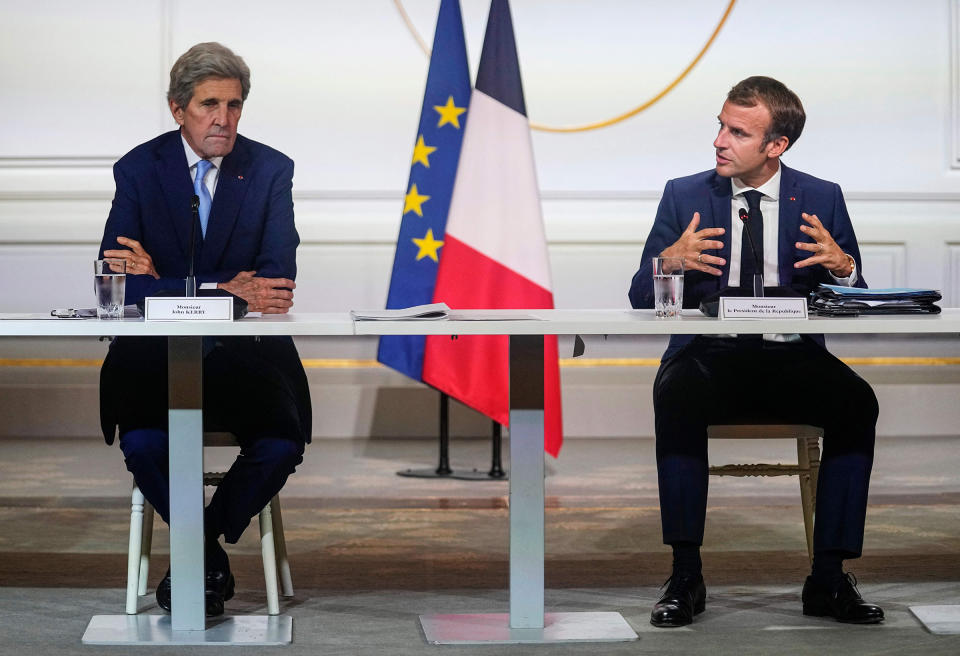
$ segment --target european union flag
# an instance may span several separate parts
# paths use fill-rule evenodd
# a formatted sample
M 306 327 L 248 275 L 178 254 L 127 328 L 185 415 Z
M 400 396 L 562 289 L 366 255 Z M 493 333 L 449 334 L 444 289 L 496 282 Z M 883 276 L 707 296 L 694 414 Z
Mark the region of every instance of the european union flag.
M 387 303 L 387 309 L 408 307 L 432 302 L 440 256 L 471 94 L 471 87 L 459 0 L 441 0 L 418 131 L 414 147 Z M 416 380 L 422 380 L 425 336 L 385 336 L 380 339 L 377 360 Z

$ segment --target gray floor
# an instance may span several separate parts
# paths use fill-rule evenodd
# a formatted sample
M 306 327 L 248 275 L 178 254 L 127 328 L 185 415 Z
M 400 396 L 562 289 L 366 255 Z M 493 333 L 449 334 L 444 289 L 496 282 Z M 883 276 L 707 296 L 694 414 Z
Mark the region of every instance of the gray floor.
M 425 643 L 417 621 L 419 613 L 506 612 L 508 601 L 502 569 L 506 562 L 506 483 L 397 478 L 395 470 L 435 464 L 435 444 L 425 441 L 325 441 L 309 447 L 305 463 L 284 489 L 285 515 L 297 589 L 295 600 L 282 602 L 283 612 L 294 618 L 294 644 L 285 648 L 257 648 L 257 653 L 318 654 L 515 654 L 752 653 L 960 654 L 960 636 L 932 636 L 909 614 L 909 605 L 960 603 L 960 438 L 884 439 L 878 444 L 864 557 L 855 567 L 865 597 L 884 606 L 888 619 L 883 626 L 853 627 L 801 616 L 798 592 L 806 566 L 795 479 L 713 479 L 704 558 L 709 593 L 707 610 L 690 629 L 656 630 L 646 621 L 669 558 L 659 542 L 652 441 L 648 440 L 570 440 L 559 460 L 548 459 L 547 524 L 548 611 L 620 611 L 640 636 L 637 642 L 613 645 L 433 647 Z M 0 559 L 24 565 L 0 578 L 0 654 L 193 653 L 198 649 L 83 647 L 79 639 L 91 615 L 121 612 L 123 604 L 122 571 L 97 579 L 97 563 L 122 570 L 129 488 L 119 451 L 92 440 L 0 440 Z M 244 578 L 228 612 L 262 614 L 264 593 L 256 584 L 256 534 L 251 529 L 230 553 Z M 711 461 L 791 460 L 794 450 L 790 444 L 721 442 L 711 445 Z M 482 441 L 459 441 L 452 444 L 452 464 L 462 469 L 487 468 L 490 447 Z M 57 571 L 65 562 L 91 568 L 88 582 L 83 573 Z M 155 550 L 161 567 L 165 547 L 159 527 Z M 235 653 L 245 648 L 203 648 L 202 653 Z M 149 596 L 140 605 L 144 612 L 157 612 Z M 423 573 L 421 581 L 406 575 L 407 570 Z M 230 458 L 218 452 L 210 460 Z

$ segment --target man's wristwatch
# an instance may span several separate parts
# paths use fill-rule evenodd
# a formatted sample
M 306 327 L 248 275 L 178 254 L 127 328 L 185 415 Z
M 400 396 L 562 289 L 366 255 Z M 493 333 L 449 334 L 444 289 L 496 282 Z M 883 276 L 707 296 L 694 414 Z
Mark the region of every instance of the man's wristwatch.
M 847 259 L 849 266 L 849 271 L 844 274 L 838 273 L 835 271 L 831 271 L 832 274 L 838 278 L 846 278 L 852 275 L 856 267 L 856 261 L 850 254 L 844 253 L 844 255 Z

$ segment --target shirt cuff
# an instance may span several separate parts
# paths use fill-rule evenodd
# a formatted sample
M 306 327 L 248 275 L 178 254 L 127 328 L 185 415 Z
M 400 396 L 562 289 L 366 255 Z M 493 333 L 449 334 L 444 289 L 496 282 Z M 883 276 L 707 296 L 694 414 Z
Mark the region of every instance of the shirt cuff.
M 852 271 L 847 277 L 841 278 L 838 277 L 828 270 L 828 272 L 835 282 L 836 285 L 850 287 L 854 286 L 858 279 L 858 274 L 856 264 L 854 261 Z
M 214 282 L 206 282 L 200 284 L 199 289 L 203 290 L 206 289 L 217 289 L 217 287 L 218 283 Z

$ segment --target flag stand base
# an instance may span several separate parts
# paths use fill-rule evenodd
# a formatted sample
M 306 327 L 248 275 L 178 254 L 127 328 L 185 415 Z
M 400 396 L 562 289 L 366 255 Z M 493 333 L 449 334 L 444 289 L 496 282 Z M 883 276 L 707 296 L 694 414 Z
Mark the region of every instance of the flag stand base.
M 426 468 L 421 469 L 408 469 L 395 472 L 399 476 L 417 478 L 453 478 L 453 470 L 444 472 L 438 469 Z
M 449 462 L 449 396 L 441 392 L 440 398 L 439 431 L 439 459 L 437 468 L 406 469 L 396 472 L 397 476 L 419 478 L 449 478 L 472 481 L 508 480 L 508 475 L 502 466 L 502 428 L 499 423 L 493 421 L 492 438 L 492 458 L 491 469 L 487 472 L 482 472 L 476 469 L 469 471 L 455 471 L 451 469 Z

